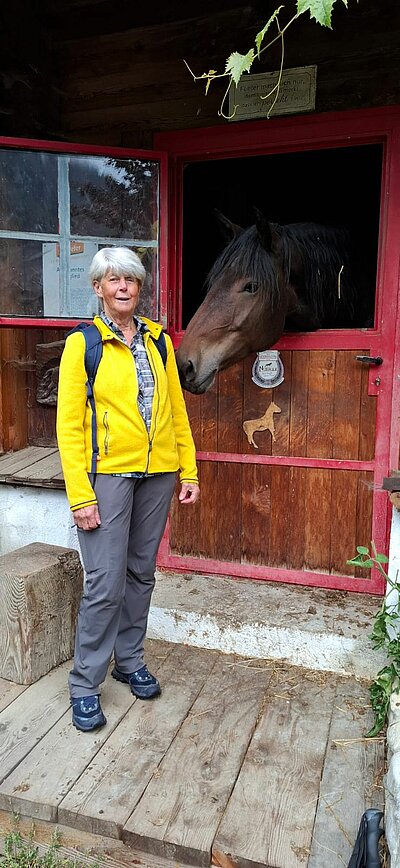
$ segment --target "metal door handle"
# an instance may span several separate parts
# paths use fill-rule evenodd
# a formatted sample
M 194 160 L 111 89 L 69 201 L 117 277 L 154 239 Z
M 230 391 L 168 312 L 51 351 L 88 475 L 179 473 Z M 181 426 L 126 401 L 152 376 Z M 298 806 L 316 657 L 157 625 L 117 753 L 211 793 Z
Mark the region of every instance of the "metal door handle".
M 383 361 L 382 357 L 378 356 L 376 357 L 360 355 L 358 355 L 354 358 L 358 361 L 363 363 L 368 364 L 379 366 L 383 363 Z

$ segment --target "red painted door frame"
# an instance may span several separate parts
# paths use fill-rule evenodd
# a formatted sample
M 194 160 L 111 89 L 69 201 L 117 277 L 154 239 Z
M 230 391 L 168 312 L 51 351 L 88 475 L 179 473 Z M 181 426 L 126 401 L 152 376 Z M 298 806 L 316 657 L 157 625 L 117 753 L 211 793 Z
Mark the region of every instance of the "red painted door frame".
M 169 274 L 169 329 L 175 343 L 179 343 L 181 332 L 182 190 L 183 186 L 183 166 L 188 162 L 277 153 L 285 153 L 375 143 L 383 144 L 383 160 L 377 286 L 376 319 L 374 329 L 338 330 L 284 336 L 276 346 L 280 349 L 349 349 L 368 345 L 371 356 L 382 356 L 384 362 L 379 370 L 380 384 L 376 386 L 377 369 L 370 368 L 370 393 L 378 395 L 377 410 L 375 459 L 370 462 L 341 461 L 332 459 L 292 458 L 214 453 L 198 453 L 199 460 L 272 463 L 344 469 L 372 470 L 374 474 L 374 503 L 372 536 L 379 551 L 388 551 L 390 511 L 387 495 L 381 488 L 383 476 L 398 466 L 400 386 L 399 361 L 400 326 L 398 311 L 400 215 L 400 107 L 385 108 L 242 123 L 225 124 L 214 127 L 158 134 L 155 138 L 156 149 L 168 153 L 170 165 Z M 370 579 L 356 579 L 323 573 L 279 569 L 190 557 L 177 557 L 170 552 L 167 527 L 159 554 L 160 566 L 179 570 L 203 572 L 381 594 L 385 585 L 379 574 L 373 574 Z

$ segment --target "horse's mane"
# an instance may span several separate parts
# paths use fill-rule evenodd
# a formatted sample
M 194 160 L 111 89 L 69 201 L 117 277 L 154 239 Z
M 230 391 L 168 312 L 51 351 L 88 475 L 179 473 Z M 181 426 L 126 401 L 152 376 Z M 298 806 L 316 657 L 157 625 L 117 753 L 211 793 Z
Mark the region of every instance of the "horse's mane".
M 320 326 L 347 323 L 353 318 L 354 309 L 355 287 L 351 277 L 350 264 L 350 245 L 349 234 L 345 229 L 326 226 L 314 223 L 299 223 L 283 225 L 271 224 L 281 241 L 280 257 L 283 274 L 279 274 L 276 261 L 265 248 L 256 226 L 249 227 L 234 238 L 221 253 L 211 269 L 206 282 L 206 289 L 210 288 L 226 269 L 231 279 L 236 280 L 245 276 L 255 281 L 261 287 L 264 302 L 274 308 L 284 287 L 291 281 L 300 299 L 309 306 Z M 302 266 L 299 274 L 299 262 Z
M 352 277 L 350 263 L 351 246 L 349 232 L 341 227 L 334 227 L 313 223 L 297 223 L 275 228 L 281 234 L 285 272 L 285 279 L 289 280 L 295 254 L 301 260 L 303 271 L 303 278 L 298 290 L 304 300 L 314 312 L 316 318 L 321 325 L 337 325 L 337 318 L 347 323 L 353 318 L 356 290 Z
M 243 231 L 230 242 L 217 259 L 209 272 L 206 282 L 206 291 L 218 280 L 223 271 L 229 271 L 230 277 L 234 280 L 241 278 L 245 275 L 259 284 L 266 298 L 272 309 L 278 300 L 280 295 L 279 276 L 271 256 L 267 255 L 257 230 L 255 226 L 251 226 Z

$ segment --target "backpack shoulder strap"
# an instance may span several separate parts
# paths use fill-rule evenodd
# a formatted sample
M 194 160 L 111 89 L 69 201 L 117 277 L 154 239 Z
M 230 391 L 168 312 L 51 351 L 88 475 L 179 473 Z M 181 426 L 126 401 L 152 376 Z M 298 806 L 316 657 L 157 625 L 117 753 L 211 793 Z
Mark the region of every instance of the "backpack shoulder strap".
M 163 332 L 162 330 L 158 338 L 152 338 L 153 341 L 157 348 L 159 352 L 163 362 L 164 368 L 166 367 L 167 353 L 167 349 L 164 330 Z
M 85 343 L 85 355 L 84 362 L 89 383 L 93 386 L 99 364 L 102 356 L 103 348 L 103 344 L 101 336 L 97 326 L 93 323 L 89 323 L 81 322 L 70 331 L 69 334 L 79 331 L 84 335 Z
M 97 439 L 97 430 L 96 409 L 93 390 L 94 382 L 102 355 L 103 349 L 103 342 L 99 331 L 95 324 L 82 322 L 70 331 L 69 334 L 79 331 L 84 335 L 85 343 L 85 352 L 84 361 L 87 378 L 86 387 L 87 399 L 91 409 L 92 417 L 92 422 L 91 426 L 92 434 L 92 450 L 91 473 L 96 477 L 97 467 L 97 458 L 99 451 Z

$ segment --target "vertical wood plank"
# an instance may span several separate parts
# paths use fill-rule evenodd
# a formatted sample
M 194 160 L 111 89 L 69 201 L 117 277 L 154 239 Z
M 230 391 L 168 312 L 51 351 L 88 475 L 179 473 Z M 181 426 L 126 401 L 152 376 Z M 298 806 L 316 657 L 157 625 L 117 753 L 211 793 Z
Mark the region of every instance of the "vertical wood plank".
M 331 534 L 330 530 L 331 508 L 331 485 L 332 471 L 310 468 L 306 469 L 306 487 L 305 500 L 306 504 L 304 565 L 306 569 L 330 571 L 330 558 Z
M 218 407 L 218 392 L 216 383 L 214 382 L 213 387 L 201 396 L 201 429 L 200 444 L 198 447 L 199 451 L 217 451 L 218 439 L 217 425 Z
M 289 496 L 288 500 L 289 518 L 289 531 L 287 540 L 288 556 L 288 566 L 293 569 L 302 569 L 304 565 L 305 555 L 304 549 L 305 543 L 306 488 L 306 479 L 307 469 L 299 467 L 291 467 L 289 474 Z
M 358 476 L 358 481 L 357 504 L 356 517 L 357 521 L 356 526 L 356 533 L 357 545 L 363 545 L 370 547 L 372 536 L 372 520 L 373 498 L 373 476 L 372 472 L 361 472 Z M 370 575 L 370 571 L 360 571 L 356 570 L 356 575 Z
M 192 433 L 195 444 L 197 450 L 201 450 L 201 397 L 185 391 L 183 393 Z
M 357 459 L 360 431 L 361 378 L 361 364 L 355 360 L 356 350 L 348 352 L 342 351 L 336 352 L 335 357 L 334 406 L 333 439 L 333 458 Z
M 269 554 L 271 519 L 271 468 L 265 465 L 250 464 L 242 466 L 242 513 L 241 536 L 241 562 L 263 565 L 269 563 Z
M 290 410 L 290 455 L 298 457 L 302 457 L 307 455 L 307 425 L 309 393 L 309 381 L 310 351 L 294 351 L 292 355 Z
M 243 392 L 243 363 L 238 363 L 227 370 L 221 372 L 218 377 L 218 451 L 237 453 L 241 451 L 242 441 Z
M 310 351 L 308 416 L 307 429 L 307 456 L 328 458 L 332 457 L 333 434 L 333 405 L 335 362 L 335 351 Z
M 331 498 L 331 554 L 330 571 L 333 573 L 352 576 L 354 572 L 354 568 L 346 564 L 346 560 L 354 556 L 358 544 L 357 537 L 357 506 L 358 472 L 337 470 L 332 473 Z
M 217 518 L 220 507 L 217 492 L 217 488 L 218 466 L 217 462 L 208 462 L 202 461 L 200 464 L 200 482 L 201 492 L 199 502 L 199 522 L 198 551 L 200 556 L 215 559 L 217 543 Z
M 198 555 L 198 550 L 199 529 L 200 515 L 200 501 L 193 505 L 184 505 L 179 502 L 178 497 L 181 485 L 178 479 L 171 506 L 170 513 L 170 543 L 171 549 L 174 554 L 187 555 Z M 201 476 L 199 480 L 201 486 Z
M 281 355 L 285 373 L 285 378 L 282 384 L 272 390 L 272 400 L 282 411 L 274 416 L 275 431 L 276 441 L 272 440 L 271 446 L 273 455 L 290 455 L 290 413 L 291 405 L 290 401 L 291 395 L 291 377 L 292 353 L 284 350 Z
M 217 466 L 216 487 L 216 555 L 218 560 L 240 561 L 241 533 L 240 535 L 241 517 L 242 477 L 242 465 L 233 463 L 221 462 Z
M 21 449 L 28 445 L 28 406 L 27 397 L 28 393 L 26 372 L 25 368 L 26 350 L 25 330 L 20 328 L 8 328 L 0 330 L 2 370 L 3 445 L 5 451 Z
M 288 537 L 290 533 L 289 504 L 289 493 L 290 467 L 273 466 L 271 469 L 271 514 L 269 548 L 269 565 L 279 567 L 286 567 L 288 562 Z
M 376 396 L 369 396 L 368 391 L 369 373 L 368 366 L 363 365 L 361 373 L 361 394 L 360 417 L 360 432 L 359 455 L 359 460 L 373 460 L 375 455 L 376 423 L 376 410 L 377 400 Z

